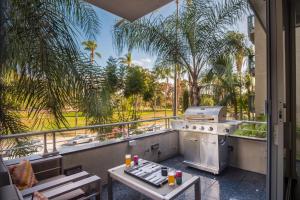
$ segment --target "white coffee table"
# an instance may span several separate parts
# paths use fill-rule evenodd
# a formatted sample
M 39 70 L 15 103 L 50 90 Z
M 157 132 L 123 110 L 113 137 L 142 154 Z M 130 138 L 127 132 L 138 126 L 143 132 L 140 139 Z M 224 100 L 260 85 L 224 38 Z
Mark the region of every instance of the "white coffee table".
M 194 185 L 195 191 L 195 200 L 201 200 L 200 185 L 200 178 L 187 173 L 182 172 L 182 180 L 183 180 L 181 185 L 169 186 L 168 184 L 164 184 L 163 186 L 158 188 L 151 185 L 145 182 L 127 174 L 124 171 L 126 165 L 122 165 L 108 170 L 108 199 L 113 200 L 113 180 L 116 180 L 135 190 L 148 197 L 155 200 L 169 200 L 173 199 L 182 193 L 186 190 Z

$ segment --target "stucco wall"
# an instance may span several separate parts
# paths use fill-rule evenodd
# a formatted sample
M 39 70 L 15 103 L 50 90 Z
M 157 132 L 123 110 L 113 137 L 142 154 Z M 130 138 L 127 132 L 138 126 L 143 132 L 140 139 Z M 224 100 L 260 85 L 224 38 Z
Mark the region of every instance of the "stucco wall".
M 267 79 L 266 81 L 267 76 L 266 72 L 267 62 L 266 36 L 266 34 L 264 30 L 257 19 L 256 18 L 255 25 L 255 68 L 256 66 L 255 73 L 255 90 L 256 94 L 255 99 L 255 110 L 257 115 L 263 113 L 264 113 L 265 107 L 264 109 L 266 97 L 267 92 L 266 87 Z M 296 73 L 297 77 L 300 77 L 300 27 L 296 28 L 296 65 L 297 69 Z M 297 122 L 300 127 L 300 79 L 297 78 L 297 92 L 296 96 L 297 100 Z
M 249 171 L 255 172 L 263 174 L 266 174 L 267 166 L 267 144 L 265 140 L 253 139 L 234 137 L 229 137 L 229 144 L 232 148 L 233 147 L 229 154 L 229 165 L 235 167 Z
M 229 166 L 239 168 L 245 170 L 263 174 L 266 174 L 267 164 L 267 145 L 266 140 L 235 136 L 228 137 L 229 155 Z M 182 134 L 179 134 L 179 151 L 182 156 L 183 153 L 183 141 Z
M 107 179 L 107 170 L 124 163 L 124 155 L 127 153 L 136 154 L 143 158 L 157 162 L 171 158 L 180 154 L 179 147 L 179 133 L 176 131 L 168 131 L 148 136 L 135 138 L 136 142 L 136 146 L 132 147 L 129 146 L 127 141 L 118 142 L 88 149 L 71 152 L 67 152 L 63 153 L 63 164 L 65 169 L 80 165 L 82 166 L 84 170 L 97 175 L 101 177 L 105 184 Z M 266 142 L 257 140 L 234 137 L 229 137 L 229 145 L 233 147 L 232 150 L 229 154 L 229 165 L 235 167 L 242 169 L 259 173 L 265 174 L 267 161 L 266 158 Z M 151 150 L 151 145 L 159 143 L 159 150 Z
M 257 116 L 265 113 L 265 104 L 267 88 L 267 80 L 266 82 L 267 76 L 266 72 L 267 60 L 266 37 L 266 34 L 263 28 L 257 18 L 256 17 L 255 24 L 255 111 Z
M 68 153 L 63 154 L 63 164 L 65 169 L 80 165 L 82 166 L 84 170 L 99 176 L 106 182 L 107 174 L 107 170 L 114 167 L 124 163 L 124 155 L 127 153 L 136 154 L 145 159 L 158 162 L 175 156 L 179 154 L 178 147 L 179 147 L 178 140 L 178 131 L 168 131 L 168 132 L 152 135 L 154 136 L 136 138 L 136 146 L 131 147 L 128 145 L 128 141 L 120 142 L 108 145 L 101 146 L 97 148 L 93 148 L 76 152 Z M 159 150 L 151 150 L 151 145 L 159 143 Z

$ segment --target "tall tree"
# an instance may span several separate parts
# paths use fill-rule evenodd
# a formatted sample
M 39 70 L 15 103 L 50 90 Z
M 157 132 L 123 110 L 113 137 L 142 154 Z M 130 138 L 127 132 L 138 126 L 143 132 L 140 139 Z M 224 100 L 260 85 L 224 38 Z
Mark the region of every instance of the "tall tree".
M 133 23 L 125 22 L 114 27 L 114 40 L 117 47 L 121 52 L 125 47 L 138 48 L 158 56 L 158 60 L 166 66 L 170 66 L 179 65 L 183 67 L 187 70 L 190 82 L 191 105 L 199 105 L 199 95 L 200 91 L 198 79 L 205 73 L 211 58 L 219 54 L 222 46 L 219 41 L 224 35 L 225 30 L 231 25 L 235 23 L 248 8 L 247 1 L 241 0 L 212 1 L 202 0 L 193 0 L 189 6 L 182 6 L 179 16 L 175 13 L 166 18 L 162 18 L 161 16 L 144 18 Z
M 167 103 L 169 87 L 169 80 L 172 76 L 172 67 L 168 66 L 155 65 L 154 70 L 154 72 L 159 79 L 165 79 L 166 81 L 166 88 L 162 91 L 164 91 L 164 96 L 165 106 L 164 104 L 165 112 L 165 118 L 167 115 Z
M 88 51 L 90 51 L 90 61 L 93 65 L 94 64 L 95 56 L 95 55 L 99 57 L 100 58 L 101 58 L 101 54 L 98 52 L 96 52 L 96 49 L 98 45 L 97 45 L 96 41 L 91 40 L 87 40 L 87 41 L 82 42 L 82 45 L 84 45 L 84 49 Z
M 138 104 L 139 99 L 144 92 L 145 88 L 145 82 L 144 78 L 145 78 L 143 71 L 141 67 L 136 66 L 132 68 L 128 68 L 127 73 L 126 79 L 125 81 L 124 96 L 128 98 L 131 98 L 132 102 L 133 109 L 132 118 L 133 120 L 137 120 L 139 118 L 138 113 Z

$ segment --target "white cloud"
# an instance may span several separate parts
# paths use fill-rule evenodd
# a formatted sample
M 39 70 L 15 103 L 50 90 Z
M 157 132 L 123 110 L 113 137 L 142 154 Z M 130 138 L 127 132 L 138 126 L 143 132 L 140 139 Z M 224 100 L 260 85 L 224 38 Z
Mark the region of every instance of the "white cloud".
M 145 67 L 149 68 L 147 67 L 152 67 L 153 65 L 153 60 L 149 58 L 140 58 L 142 59 L 134 60 L 132 62 L 133 64 Z

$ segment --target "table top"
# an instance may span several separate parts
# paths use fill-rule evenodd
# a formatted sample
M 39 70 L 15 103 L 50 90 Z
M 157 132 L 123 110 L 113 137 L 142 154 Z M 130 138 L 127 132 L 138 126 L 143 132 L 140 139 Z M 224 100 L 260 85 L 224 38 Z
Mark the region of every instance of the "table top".
M 125 166 L 125 164 L 116 167 L 108 170 L 109 175 L 114 179 L 149 197 L 153 199 L 171 199 L 179 194 L 183 192 L 198 181 L 201 179 L 197 176 L 194 176 L 190 174 L 183 172 L 182 175 L 182 183 L 181 185 L 169 186 L 168 184 L 164 184 L 163 186 L 158 188 L 147 183 L 132 176 L 127 174 L 124 172 Z

